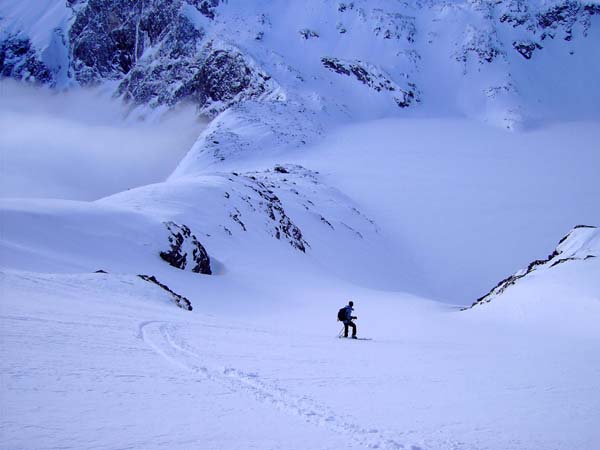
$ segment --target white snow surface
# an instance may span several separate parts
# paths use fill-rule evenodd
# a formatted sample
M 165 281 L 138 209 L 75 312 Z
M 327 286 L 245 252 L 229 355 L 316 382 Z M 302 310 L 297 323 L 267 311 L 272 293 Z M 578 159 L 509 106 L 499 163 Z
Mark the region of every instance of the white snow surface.
M 3 189 L 0 201 L 0 449 L 286 449 L 592 450 L 600 448 L 600 261 L 597 229 L 578 227 L 558 249 L 573 260 L 538 268 L 483 305 L 460 311 L 508 275 L 553 251 L 559 238 L 578 224 L 600 225 L 598 90 L 598 16 L 586 37 L 579 23 L 573 41 L 548 39 L 531 66 L 510 48 L 509 36 L 485 29 L 488 2 L 399 2 L 392 29 L 403 43 L 373 36 L 373 25 L 390 18 L 380 10 L 389 2 L 360 2 L 342 12 L 337 2 L 251 2 L 224 2 L 209 33 L 244 51 L 280 85 L 273 97 L 232 106 L 213 119 L 184 157 L 180 146 L 156 145 L 154 162 L 136 165 L 141 149 L 165 135 L 180 143 L 189 138 L 168 130 L 161 112 L 138 109 L 134 114 L 150 116 L 148 124 L 126 123 L 135 129 L 131 145 L 115 148 L 114 128 L 121 124 L 102 108 L 88 116 L 77 106 L 55 122 L 49 100 L 14 102 L 0 111 Z M 5 33 L 25 32 L 51 66 L 53 37 L 67 26 L 68 12 L 61 1 L 0 3 Z M 396 84 L 416 80 L 423 104 L 401 111 L 389 96 L 322 67 L 321 56 L 368 63 L 380 76 L 389 75 Z M 169 247 L 167 222 L 188 226 L 210 255 L 213 276 L 174 269 L 158 256 Z M 486 38 L 507 52 L 488 66 L 481 66 L 471 51 L 462 67 L 455 55 Z M 338 339 L 334 314 L 352 298 L 361 340 Z M 151 275 L 191 301 L 192 312 L 177 308 L 168 292 L 138 276 Z M 414 43 L 406 38 L 413 23 L 419 33 Z M 303 29 L 319 34 L 319 38 L 300 38 Z M 208 21 L 188 8 L 197 25 Z M 269 3 L 271 21 L 260 15 Z M 265 31 L 261 44 L 254 41 L 258 31 Z M 79 102 L 63 94 L 67 106 Z
M 197 280 L 170 278 L 193 299 L 195 309 L 191 313 L 175 308 L 161 290 L 128 274 L 48 274 L 10 271 L 2 273 L 2 363 L 3 381 L 2 448 L 95 448 L 302 449 L 363 448 L 460 449 L 594 449 L 600 438 L 596 425 L 600 398 L 598 337 L 559 336 L 495 321 L 485 321 L 412 296 L 360 289 L 299 271 L 283 285 L 270 280 L 290 275 L 288 270 L 272 271 L 267 275 L 256 269 L 253 285 L 249 279 L 198 276 Z M 333 314 L 343 298 L 355 297 L 360 335 L 374 338 L 370 341 L 337 340 Z
M 287 129 L 303 136 L 288 115 L 275 115 L 274 122 L 280 126 L 272 133 L 265 131 L 266 113 L 259 123 L 239 120 L 235 112 L 229 111 L 213 121 L 182 161 L 170 179 L 192 176 L 219 169 L 242 170 L 268 166 L 274 161 L 292 161 L 319 171 L 324 181 L 345 193 L 377 224 L 387 241 L 385 253 L 374 258 L 393 257 L 395 273 L 389 283 L 400 280 L 400 288 L 440 300 L 468 304 L 518 268 L 547 255 L 555 246 L 558 239 L 576 224 L 600 224 L 600 187 L 596 175 L 600 162 L 598 121 L 549 123 L 538 129 L 514 133 L 463 119 L 439 118 L 396 118 L 354 123 L 330 129 L 319 142 L 290 149 L 278 141 L 285 141 Z M 254 110 L 257 115 L 265 110 L 261 107 Z M 228 155 L 222 162 L 219 158 L 223 153 Z M 220 144 L 210 145 L 215 138 Z M 229 130 L 239 130 L 232 136 Z
M 594 449 L 600 442 L 597 426 L 600 392 L 598 259 L 567 262 L 509 291 L 488 304 L 468 311 L 402 292 L 410 283 L 410 267 L 397 259 L 399 236 L 380 214 L 384 207 L 393 208 L 398 198 L 384 194 L 394 174 L 381 170 L 381 176 L 370 175 L 358 141 L 345 160 L 334 153 L 348 147 L 341 145 L 323 153 L 319 173 L 286 163 L 281 171 L 249 168 L 177 177 L 92 202 L 42 199 L 4 199 L 1 203 L 2 231 L 0 296 L 2 381 L 1 448 L 32 448 L 331 449 L 335 448 L 428 449 Z M 166 220 L 187 225 L 210 252 L 214 276 L 177 270 L 164 263 L 157 254 L 167 246 Z M 259 183 L 274 193 L 309 245 L 303 254 L 284 237 L 274 238 L 278 220 L 271 220 Z M 373 340 L 338 340 L 334 314 L 349 298 L 355 301 L 359 335 Z M 134 275 L 151 274 L 193 303 L 192 312 L 177 309 L 166 292 Z M 372 127 L 396 128 L 400 122 L 365 124 L 368 136 L 394 142 L 388 134 L 382 137 Z M 363 167 L 371 182 L 359 184 L 351 168 Z M 317 165 L 318 159 L 308 150 L 301 161 Z M 404 157 L 420 158 L 421 153 L 409 146 Z
M 482 318 L 491 316 L 496 320 L 500 317 L 504 320 L 526 323 L 532 327 L 546 326 L 550 323 L 554 324 L 555 331 L 560 334 L 568 330 L 578 329 L 578 334 L 596 335 L 597 331 L 598 303 L 597 294 L 600 290 L 600 259 L 600 233 L 597 228 L 580 226 L 573 230 L 561 240 L 553 253 L 546 259 L 532 262 L 529 266 L 516 273 L 508 282 L 499 284 L 487 295 L 478 301 L 473 307 Z M 582 278 L 588 281 L 582 283 Z

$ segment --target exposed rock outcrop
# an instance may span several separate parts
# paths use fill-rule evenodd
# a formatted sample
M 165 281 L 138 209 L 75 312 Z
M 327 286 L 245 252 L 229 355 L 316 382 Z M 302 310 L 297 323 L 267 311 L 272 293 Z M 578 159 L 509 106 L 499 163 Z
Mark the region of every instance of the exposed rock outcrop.
M 326 233 L 333 231 L 344 233 L 348 229 L 354 238 L 363 239 L 363 235 L 372 236 L 378 232 L 375 224 L 357 209 L 336 198 L 338 192 L 322 183 L 317 172 L 293 164 L 277 165 L 272 169 L 241 173 L 233 172 L 229 174 L 223 197 L 225 199 L 223 207 L 227 214 L 224 222 L 217 222 L 228 238 L 253 233 L 267 233 L 275 239 L 287 243 L 295 250 L 306 253 L 311 249 L 310 241 L 306 236 L 300 223 L 306 224 L 308 216 L 312 231 L 316 227 L 320 227 Z M 334 219 L 336 215 L 344 220 Z
M 477 63 L 481 65 L 487 63 L 491 63 L 495 60 L 504 56 L 505 54 L 497 35 L 493 30 L 487 29 L 482 29 L 468 25 L 464 33 L 463 41 L 460 46 L 455 55 L 456 60 L 463 63 L 465 74 L 467 70 L 467 65 L 470 58 L 474 58 Z
M 308 40 L 310 39 L 319 38 L 319 34 L 316 31 L 306 28 L 299 30 L 299 33 L 303 39 Z
M 542 49 L 542 46 L 536 42 L 528 41 L 513 41 L 513 47 L 526 59 L 531 59 L 533 52 L 537 49 Z
M 397 40 L 402 40 L 414 44 L 416 32 L 415 19 L 416 18 L 399 13 L 389 12 L 378 8 L 373 10 L 372 14 L 374 25 L 375 25 L 373 31 L 375 35 L 384 39 Z
M 52 85 L 54 82 L 54 75 L 51 71 L 39 58 L 38 54 L 34 48 L 32 48 L 30 40 L 24 37 L 14 35 L 0 41 L 0 78 L 6 77 L 29 82 Z
M 105 80 L 114 80 L 119 79 L 130 71 L 135 62 L 144 49 L 144 39 L 138 46 L 140 34 L 151 30 L 159 34 L 172 17 L 174 12 L 172 6 L 162 9 L 163 22 L 161 27 L 155 28 L 156 20 L 152 24 L 142 21 L 142 2 L 138 1 L 132 2 L 125 0 L 91 0 L 87 2 L 77 1 L 70 2 L 75 11 L 74 20 L 69 33 L 70 46 L 72 50 L 72 72 L 76 80 L 83 85 L 93 84 Z
M 192 48 L 188 49 L 178 40 L 180 49 L 174 49 L 172 45 L 162 45 L 155 56 L 141 61 L 124 80 L 119 87 L 118 93 L 137 104 L 164 105 L 173 106 L 183 100 L 192 100 L 204 114 L 213 116 L 235 103 L 245 100 L 259 98 L 276 90 L 277 86 L 268 74 L 258 67 L 255 62 L 233 47 L 220 45 L 211 41 L 196 56 L 195 43 L 190 44 Z M 198 33 L 187 23 L 186 28 L 190 34 Z
M 185 310 L 192 311 L 193 309 L 192 305 L 189 299 L 177 293 L 172 290 L 166 285 L 158 281 L 155 276 L 143 275 L 138 275 L 138 277 L 146 281 L 154 284 L 158 286 L 162 289 L 168 292 L 171 296 L 174 303 L 179 307 Z
M 171 107 L 184 100 L 195 102 L 204 114 L 213 115 L 225 109 L 233 103 L 246 99 L 259 97 L 275 88 L 270 76 L 255 63 L 252 58 L 230 45 L 218 43 L 213 39 L 207 39 L 205 30 L 199 17 L 209 21 L 214 20 L 220 2 L 216 0 L 152 0 L 146 1 L 110 0 L 71 1 L 74 12 L 74 20 L 69 33 L 70 45 L 72 50 L 71 71 L 74 78 L 82 85 L 94 84 L 107 80 L 120 80 L 117 93 L 137 105 L 144 104 L 155 107 L 163 105 Z
M 273 223 L 272 234 L 277 239 L 284 239 L 293 247 L 302 252 L 306 252 L 308 244 L 305 240 L 301 231 L 294 223 L 286 213 L 280 199 L 266 183 L 251 175 L 245 177 L 245 184 L 257 194 L 260 198 L 259 207 L 261 207 L 268 217 Z
M 220 0 L 199 0 L 201 1 L 196 0 L 196 6 L 198 10 L 202 14 L 209 19 L 214 20 L 216 15 L 216 10 L 220 3 Z
M 324 67 L 336 73 L 347 76 L 351 76 L 363 84 L 378 92 L 391 92 L 394 100 L 399 107 L 404 108 L 409 106 L 414 102 L 419 102 L 418 91 L 415 84 L 407 80 L 409 75 L 404 75 L 406 79 L 406 87 L 402 88 L 387 74 L 380 69 L 366 62 L 357 60 L 344 60 L 332 57 L 322 57 L 321 61 Z
M 192 272 L 210 275 L 212 272 L 210 264 L 210 259 L 205 249 L 196 237 L 186 225 L 179 225 L 173 222 L 167 222 L 165 225 L 170 233 L 168 238 L 170 245 L 170 250 L 160 252 L 160 257 L 174 267 L 183 270 L 190 267 Z
M 572 39 L 573 28 L 574 24 L 578 21 L 581 8 L 580 2 L 576 1 L 567 0 L 544 11 L 537 14 L 537 24 L 543 31 L 541 35 L 542 41 L 547 37 L 554 38 L 556 32 L 561 28 L 564 32 L 563 39 L 568 40 Z
M 574 30 L 579 24 L 582 28 L 585 37 L 591 25 L 591 17 L 600 13 L 600 5 L 593 2 L 567 0 L 553 4 L 543 6 L 537 11 L 530 6 L 530 2 L 523 0 L 510 0 L 497 3 L 500 13 L 499 22 L 510 25 L 514 28 L 523 28 L 531 36 L 530 40 L 538 43 L 548 38 L 559 38 L 568 41 L 573 40 Z
M 155 276 L 140 274 L 136 276 L 143 280 L 151 283 L 156 285 L 162 289 L 169 293 L 175 305 L 185 310 L 191 311 L 193 308 L 190 300 L 183 296 L 175 292 L 166 285 L 158 281 Z M 104 270 L 100 269 L 95 271 L 94 273 L 99 274 L 108 274 L 108 272 Z

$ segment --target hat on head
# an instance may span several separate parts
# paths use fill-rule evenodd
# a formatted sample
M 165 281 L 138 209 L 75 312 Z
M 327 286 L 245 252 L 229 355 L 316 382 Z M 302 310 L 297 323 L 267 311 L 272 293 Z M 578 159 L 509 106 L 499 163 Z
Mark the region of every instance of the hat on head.
M 349 301 L 349 305 L 352 306 L 353 306 L 354 302 L 353 304 L 353 301 Z

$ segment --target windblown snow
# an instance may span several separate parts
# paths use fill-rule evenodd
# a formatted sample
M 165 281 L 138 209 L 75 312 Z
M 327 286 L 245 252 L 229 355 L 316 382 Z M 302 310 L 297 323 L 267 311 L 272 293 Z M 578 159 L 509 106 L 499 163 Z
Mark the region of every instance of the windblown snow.
M 0 449 L 329 449 L 492 450 L 517 449 L 593 450 L 600 447 L 600 266 L 599 150 L 600 134 L 600 4 L 595 1 L 332 1 L 280 2 L 201 0 L 78 0 L 8 1 L 0 3 L 0 334 Z M 342 326 L 333 315 L 353 299 L 359 340 L 337 339 Z

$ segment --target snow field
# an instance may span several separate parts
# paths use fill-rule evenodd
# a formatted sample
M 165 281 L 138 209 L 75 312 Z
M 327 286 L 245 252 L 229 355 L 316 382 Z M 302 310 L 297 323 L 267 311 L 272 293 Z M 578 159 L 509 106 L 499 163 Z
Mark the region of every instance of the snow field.
M 532 272 L 488 303 L 460 312 L 502 279 L 552 251 L 558 239 L 576 224 L 600 225 L 599 140 L 600 17 L 570 1 L 563 10 L 550 10 L 560 1 L 502 2 L 391 2 L 384 0 L 341 2 L 220 2 L 212 20 L 188 4 L 180 10 L 203 35 L 193 44 L 199 53 L 176 58 L 194 73 L 208 52 L 218 48 L 244 60 L 241 71 L 265 71 L 265 93 L 241 92 L 235 98 L 254 98 L 231 106 L 205 126 L 185 107 L 167 114 L 167 106 L 118 105 L 106 99 L 128 75 L 116 68 L 92 91 L 78 89 L 75 46 L 96 46 L 114 26 L 110 11 L 95 11 L 110 30 L 88 30 L 71 43 L 70 27 L 84 3 L 69 8 L 63 0 L 0 1 L 1 38 L 29 38 L 34 55 L 53 72 L 56 92 L 0 82 L 0 370 L 0 449 L 246 449 L 589 450 L 600 448 L 600 266 L 596 241 L 572 243 L 594 254 Z M 145 1 L 139 12 L 132 2 L 126 25 L 135 26 L 134 67 L 161 85 L 153 99 L 169 97 L 184 86 L 186 70 L 155 79 L 152 70 L 171 70 L 170 55 L 181 53 L 164 38 L 138 53 L 141 10 L 147 6 L 161 12 L 166 3 Z M 189 227 L 210 254 L 214 276 L 204 276 L 170 267 L 158 256 L 168 245 L 167 220 Z M 350 299 L 355 300 L 359 335 L 372 341 L 337 340 L 336 310 Z M 192 301 L 193 312 L 177 309 L 167 292 L 137 276 L 152 275 Z M 399 89 L 410 89 L 414 103 L 408 108 L 398 108 Z M 217 111 L 229 105 L 225 99 L 196 106 Z M 517 51 L 515 39 L 532 48 L 529 59 Z M 517 26 L 522 6 L 530 7 L 529 21 Z M 222 74 L 218 65 L 205 67 L 217 80 Z M 551 13 L 543 27 L 536 12 Z M 93 63 L 113 65 L 108 54 Z M 227 81 L 214 88 L 232 93 Z M 158 86 L 133 83 L 141 91 Z
M 322 290 L 326 280 L 304 278 L 299 286 L 289 281 L 294 309 L 260 308 L 253 318 L 231 307 L 246 291 L 242 288 L 234 295 L 224 279 L 192 298 L 194 312 L 176 309 L 161 289 L 126 274 L 74 274 L 56 275 L 10 271 L 2 274 L 2 324 L 3 398 L 2 446 L 6 448 L 124 448 L 320 448 L 447 449 L 555 448 L 591 449 L 599 437 L 593 425 L 598 407 L 600 360 L 596 351 L 599 338 L 557 337 L 514 325 L 484 323 L 444 306 L 403 295 L 363 290 L 356 300 L 359 335 L 373 337 L 373 341 L 338 340 L 333 313 L 327 326 L 322 318 L 343 298 L 339 283 Z M 266 289 L 260 294 L 275 306 L 283 292 Z M 224 290 L 229 292 L 228 317 L 218 313 Z M 336 290 L 340 299 L 331 297 Z
M 222 163 L 221 170 L 194 176 L 178 176 L 92 202 L 31 199 L 2 200 L 1 314 L 2 318 L 2 448 L 112 448 L 285 449 L 305 448 L 460 449 L 594 449 L 600 441 L 595 425 L 600 397 L 598 343 L 598 263 L 595 259 L 565 263 L 527 279 L 490 303 L 466 312 L 458 311 L 500 279 L 537 257 L 545 257 L 574 222 L 597 223 L 594 139 L 598 132 L 580 124 L 521 134 L 494 133 L 462 122 L 416 120 L 372 122 L 335 131 L 321 145 L 284 160 L 265 153 L 255 160 Z M 203 276 L 169 267 L 157 255 L 167 245 L 167 220 L 188 225 L 210 253 L 215 276 Z M 271 220 L 260 182 L 276 196 L 309 245 L 304 253 L 293 247 L 287 237 L 274 238 L 280 217 Z M 373 341 L 337 340 L 336 310 L 352 298 L 357 306 L 359 334 Z M 166 293 L 134 276 L 140 273 L 152 275 L 192 301 L 193 312 L 177 309 Z M 566 158 L 560 143 L 569 138 L 578 149 L 577 158 Z M 291 159 L 320 174 L 283 164 Z M 446 304 L 428 300 L 430 291 L 437 291 Z M 275 172 L 273 161 L 290 168 L 290 173 Z M 560 176 L 547 169 L 561 166 Z

